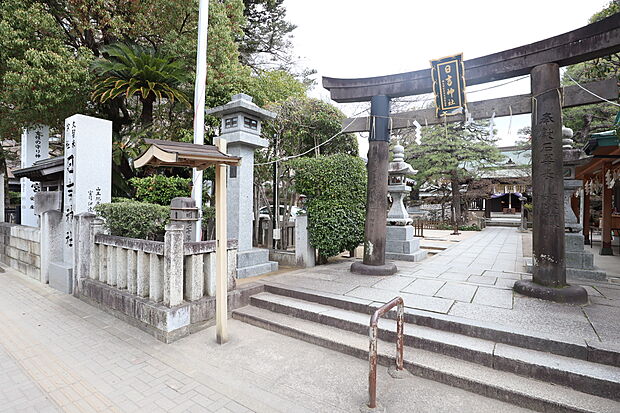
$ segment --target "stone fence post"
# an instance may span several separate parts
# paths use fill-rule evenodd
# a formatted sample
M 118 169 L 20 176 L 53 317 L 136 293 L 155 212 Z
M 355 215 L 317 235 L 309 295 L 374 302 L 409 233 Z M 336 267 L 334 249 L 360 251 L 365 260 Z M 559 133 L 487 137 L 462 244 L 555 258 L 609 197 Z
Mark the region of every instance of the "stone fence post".
M 91 247 L 89 269 L 88 267 L 87 273 L 88 277 L 95 280 L 100 280 L 99 269 L 100 271 L 100 248 L 95 243 L 95 238 L 97 234 L 104 232 L 104 221 L 99 218 L 95 218 L 90 222 L 89 235 L 89 239 L 88 241 Z
M 96 218 L 95 214 L 88 212 L 75 214 L 73 222 L 74 226 L 73 231 L 75 247 L 73 261 L 73 294 L 76 295 L 78 294 L 79 281 L 89 275 L 89 269 L 91 262 L 92 251 L 94 248 L 94 243 L 91 243 L 91 225 Z
M 63 216 L 61 210 L 61 199 L 62 193 L 58 191 L 46 191 L 35 194 L 34 198 L 35 214 L 41 215 L 40 224 L 40 260 L 41 258 L 40 266 L 41 270 L 40 281 L 44 283 L 49 283 L 50 262 L 61 262 L 63 257 L 64 233 L 64 228 L 62 220 Z
M 41 226 L 40 230 L 41 236 L 41 283 L 49 283 L 50 263 L 55 262 L 62 261 L 63 251 L 63 245 L 62 238 L 64 234 L 64 228 L 62 220 L 63 216 L 60 210 L 51 210 L 41 213 Z
M 183 301 L 183 294 L 184 236 L 184 228 L 177 224 L 169 224 L 165 226 L 164 251 L 164 270 L 163 283 L 164 281 L 163 296 L 164 304 L 170 307 L 178 305 Z
M 315 267 L 315 256 L 316 258 L 315 248 L 310 245 L 308 230 L 308 215 L 298 215 L 295 220 L 295 256 L 297 265 L 304 268 Z

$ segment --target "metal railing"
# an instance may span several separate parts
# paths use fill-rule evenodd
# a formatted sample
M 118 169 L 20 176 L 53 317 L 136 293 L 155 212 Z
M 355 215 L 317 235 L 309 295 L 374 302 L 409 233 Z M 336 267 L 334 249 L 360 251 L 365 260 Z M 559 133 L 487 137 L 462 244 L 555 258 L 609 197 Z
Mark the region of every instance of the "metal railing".
M 377 350 L 378 328 L 378 322 L 380 317 L 385 314 L 394 307 L 397 306 L 397 320 L 396 343 L 396 370 L 401 371 L 405 368 L 403 367 L 404 327 L 404 302 L 402 297 L 396 297 L 389 302 L 385 304 L 375 311 L 370 320 L 370 325 L 369 334 L 370 338 L 369 353 L 369 362 L 370 366 L 369 377 L 369 397 L 368 408 L 376 408 L 377 404 L 376 397 L 377 371 Z

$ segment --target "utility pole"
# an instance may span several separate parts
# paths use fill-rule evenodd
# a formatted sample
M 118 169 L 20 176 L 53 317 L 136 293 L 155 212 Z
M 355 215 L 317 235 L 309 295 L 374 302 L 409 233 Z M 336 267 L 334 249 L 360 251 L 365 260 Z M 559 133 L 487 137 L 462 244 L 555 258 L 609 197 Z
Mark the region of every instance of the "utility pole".
M 207 64 L 207 48 L 208 18 L 209 0 L 199 0 L 199 7 L 198 33 L 197 54 L 196 75 L 194 95 L 194 135 L 193 144 L 204 145 L 204 140 L 205 95 L 206 86 Z M 202 199 L 203 177 L 203 171 L 194 168 L 192 182 L 192 197 L 195 201 L 198 209 L 198 219 L 195 223 L 194 233 L 195 237 L 194 241 L 201 241 L 202 225 Z

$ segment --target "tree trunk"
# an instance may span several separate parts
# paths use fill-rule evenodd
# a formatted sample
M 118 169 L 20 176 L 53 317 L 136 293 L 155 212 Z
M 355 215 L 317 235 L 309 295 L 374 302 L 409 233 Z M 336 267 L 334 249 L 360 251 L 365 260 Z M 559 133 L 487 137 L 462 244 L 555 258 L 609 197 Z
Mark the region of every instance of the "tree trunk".
M 322 254 L 320 250 L 318 252 L 318 260 L 317 264 L 320 265 L 324 265 L 328 263 L 328 257 Z
M 460 224 L 461 218 L 461 198 L 459 181 L 457 176 L 454 173 L 451 178 L 452 198 L 453 222 L 457 229 Z
M 141 123 L 144 128 L 151 125 L 153 121 L 153 110 L 154 98 L 150 95 L 145 99 L 140 96 L 140 100 L 143 106 L 141 116 Z

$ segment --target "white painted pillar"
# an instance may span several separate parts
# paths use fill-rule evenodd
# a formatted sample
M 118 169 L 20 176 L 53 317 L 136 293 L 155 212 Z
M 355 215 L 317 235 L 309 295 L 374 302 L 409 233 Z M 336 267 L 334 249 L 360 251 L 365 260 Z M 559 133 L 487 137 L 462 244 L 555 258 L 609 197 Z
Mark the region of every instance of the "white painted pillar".
M 216 339 L 219 344 L 225 344 L 228 340 L 227 317 L 228 313 L 227 308 L 228 279 L 227 260 L 227 189 L 227 167 L 223 164 L 215 165 L 216 197 L 216 285 Z M 217 141 L 217 146 L 220 151 L 225 154 L 227 153 L 227 143 L 225 139 L 219 138 Z

